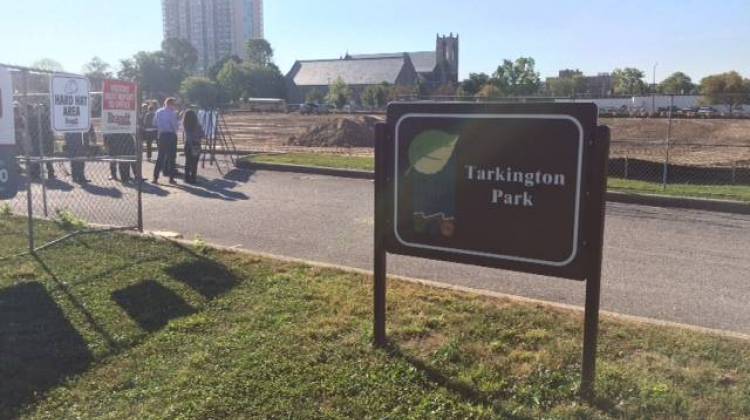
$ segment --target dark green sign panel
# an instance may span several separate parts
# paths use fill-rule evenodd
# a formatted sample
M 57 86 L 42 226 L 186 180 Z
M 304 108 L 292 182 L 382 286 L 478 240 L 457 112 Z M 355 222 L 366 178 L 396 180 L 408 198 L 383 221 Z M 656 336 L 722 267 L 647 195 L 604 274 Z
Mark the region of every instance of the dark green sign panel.
M 387 156 L 384 174 L 387 187 L 387 247 L 389 252 L 581 279 L 585 278 L 586 248 L 598 246 L 598 241 L 587 237 L 587 207 L 604 205 L 587 200 L 591 190 L 604 182 L 604 174 L 591 172 L 596 162 L 597 115 L 595 106 L 590 104 L 395 104 L 389 107 L 386 148 L 379 150 Z

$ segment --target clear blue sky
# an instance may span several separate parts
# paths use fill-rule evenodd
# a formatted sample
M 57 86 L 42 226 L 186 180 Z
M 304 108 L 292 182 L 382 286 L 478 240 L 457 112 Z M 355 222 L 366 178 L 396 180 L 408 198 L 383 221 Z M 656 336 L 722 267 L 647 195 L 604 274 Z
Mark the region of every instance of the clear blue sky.
M 266 36 L 276 50 L 276 61 L 285 73 L 296 59 L 339 57 L 345 53 L 374 53 L 433 49 L 436 33 L 459 33 L 461 37 L 461 72 L 463 78 L 470 72 L 492 72 L 503 58 L 514 58 L 522 55 L 534 57 L 543 77 L 553 75 L 561 68 L 579 68 L 588 74 L 609 71 L 616 67 L 635 66 L 646 72 L 650 81 L 653 64 L 658 61 L 657 78 L 661 79 L 674 71 L 683 70 L 697 80 L 708 74 L 735 70 L 750 78 L 750 0 L 562 0 L 534 1 L 502 0 L 381 0 L 374 2 L 347 0 L 266 0 Z M 0 62 L 28 65 L 42 57 L 52 58 L 62 63 L 66 70 L 76 72 L 95 54 L 114 65 L 137 51 L 158 49 L 162 35 L 160 0 L 3 0 L 0 9 Z

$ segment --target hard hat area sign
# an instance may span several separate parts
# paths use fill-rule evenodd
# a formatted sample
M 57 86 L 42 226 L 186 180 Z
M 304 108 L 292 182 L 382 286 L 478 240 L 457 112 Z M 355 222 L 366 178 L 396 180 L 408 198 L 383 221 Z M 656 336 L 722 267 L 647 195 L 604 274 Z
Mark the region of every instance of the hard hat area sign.
M 586 139 L 593 136 L 596 125 L 596 112 L 594 106 L 563 106 L 474 105 L 470 104 L 438 105 L 402 104 L 389 108 L 388 124 L 392 127 L 392 145 L 388 171 L 390 190 L 387 250 L 396 253 L 534 272 L 556 274 L 572 278 L 584 277 L 581 267 L 585 181 L 588 150 Z
M 89 81 L 85 78 L 77 76 L 59 75 L 53 75 L 51 79 L 51 110 L 52 126 L 55 131 L 60 132 L 80 132 L 87 131 L 90 126 Z

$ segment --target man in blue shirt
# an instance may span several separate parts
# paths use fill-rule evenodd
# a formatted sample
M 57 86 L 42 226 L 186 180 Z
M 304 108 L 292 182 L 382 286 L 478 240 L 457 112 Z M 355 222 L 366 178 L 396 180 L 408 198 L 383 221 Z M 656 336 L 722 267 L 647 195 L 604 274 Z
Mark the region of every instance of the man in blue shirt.
M 177 133 L 179 124 L 176 106 L 176 99 L 170 97 L 165 100 L 164 106 L 157 111 L 154 118 L 154 124 L 158 133 L 157 141 L 158 147 L 158 154 L 154 172 L 153 182 L 158 183 L 159 174 L 163 171 L 164 175 L 169 176 L 170 183 L 175 184 L 177 145 Z

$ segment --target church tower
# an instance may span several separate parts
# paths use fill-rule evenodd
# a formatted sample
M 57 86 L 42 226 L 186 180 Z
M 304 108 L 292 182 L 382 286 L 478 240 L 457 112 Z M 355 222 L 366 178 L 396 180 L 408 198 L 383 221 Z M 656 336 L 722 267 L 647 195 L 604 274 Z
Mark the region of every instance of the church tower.
M 454 84 L 458 84 L 459 68 L 459 38 L 457 33 L 454 37 L 452 33 L 448 36 L 437 35 L 436 47 L 437 63 L 440 74 L 439 78 L 440 84 L 445 84 L 449 83 Z

